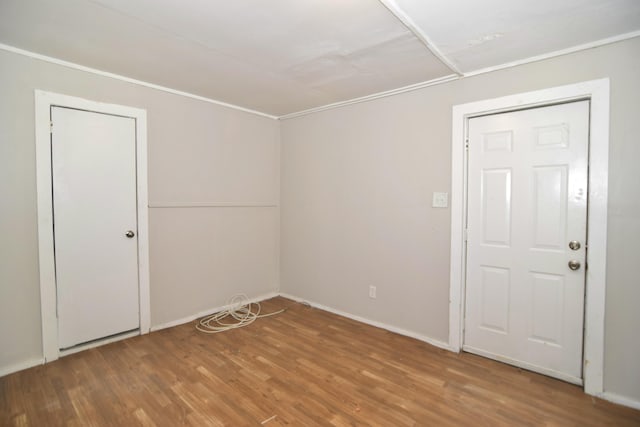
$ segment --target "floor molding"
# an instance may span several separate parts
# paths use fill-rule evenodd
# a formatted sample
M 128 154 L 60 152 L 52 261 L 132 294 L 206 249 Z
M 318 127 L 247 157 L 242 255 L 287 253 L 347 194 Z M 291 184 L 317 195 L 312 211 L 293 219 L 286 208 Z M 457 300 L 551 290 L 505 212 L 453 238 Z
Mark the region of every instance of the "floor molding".
M 150 330 L 152 332 L 176 326 L 193 321 L 197 319 L 232 307 L 232 304 L 227 304 L 222 306 L 219 306 L 201 311 L 195 314 L 171 321 L 152 326 Z M 253 298 L 249 298 L 247 302 L 254 303 L 259 302 L 279 296 L 278 292 L 270 292 Z
M 249 299 L 250 302 L 261 302 L 279 296 L 301 303 L 305 303 L 315 308 L 341 316 L 395 333 L 412 338 L 449 351 L 454 351 L 447 343 L 413 332 L 386 324 L 382 322 L 375 321 L 311 301 L 291 294 L 279 292 L 272 292 Z M 152 332 L 176 326 L 193 321 L 199 318 L 232 307 L 228 304 L 202 311 L 196 314 L 172 321 L 150 327 Z M 0 378 L 32 367 L 44 364 L 44 358 L 40 357 L 23 361 L 23 362 L 0 368 Z M 605 392 L 595 397 L 617 404 L 635 409 L 640 410 L 640 401 L 614 393 L 609 392 Z
M 386 324 L 349 313 L 302 298 L 286 293 L 280 293 L 279 296 L 299 302 L 308 304 L 313 307 L 322 310 L 341 316 L 366 324 L 395 333 L 422 341 L 439 348 L 440 348 L 450 351 L 454 350 L 445 342 L 434 339 L 424 335 Z
M 600 396 L 596 396 L 607 401 L 617 404 L 635 409 L 640 411 L 640 401 L 624 396 L 618 394 L 604 391 Z
M 247 327 L 213 335 L 197 332 L 191 323 L 133 339 L 79 353 L 50 366 L 40 366 L 0 379 L 0 425 L 46 426 L 56 423 L 86 426 L 180 425 L 289 426 L 339 425 L 508 426 L 523 424 L 533 426 L 575 426 L 634 425 L 640 424 L 640 411 L 586 396 L 579 388 L 540 379 L 539 375 L 490 360 L 465 354 L 458 355 L 394 333 L 280 297 L 261 302 L 265 314 L 287 307 L 287 312 L 259 320 Z
M 0 367 L 0 378 L 11 374 L 17 372 L 40 365 L 44 364 L 44 357 L 35 358 L 26 360 L 19 363 L 4 367 Z

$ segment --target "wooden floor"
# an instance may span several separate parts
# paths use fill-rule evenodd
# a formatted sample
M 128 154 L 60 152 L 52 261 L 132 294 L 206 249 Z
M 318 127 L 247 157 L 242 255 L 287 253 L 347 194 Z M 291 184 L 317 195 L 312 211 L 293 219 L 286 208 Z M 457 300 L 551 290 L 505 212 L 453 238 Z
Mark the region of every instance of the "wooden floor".
M 286 313 L 261 319 L 247 327 L 214 335 L 200 334 L 189 324 L 129 339 L 65 357 L 55 362 L 0 378 L 0 425 L 70 426 L 180 426 L 262 426 L 369 425 L 384 426 L 509 425 L 640 426 L 640 412 L 587 396 L 578 387 L 469 354 L 454 354 L 411 339 L 280 298 L 263 303 L 264 313 L 288 306 Z

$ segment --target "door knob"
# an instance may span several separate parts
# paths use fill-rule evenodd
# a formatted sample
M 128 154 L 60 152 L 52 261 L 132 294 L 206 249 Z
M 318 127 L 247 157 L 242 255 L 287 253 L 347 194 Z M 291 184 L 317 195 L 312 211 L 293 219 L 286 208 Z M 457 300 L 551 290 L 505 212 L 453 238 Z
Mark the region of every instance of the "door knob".
M 132 230 L 130 230 L 126 232 L 125 235 L 128 238 L 132 238 L 136 235 L 135 234 Z
M 579 269 L 581 267 L 581 263 L 579 261 L 575 260 L 570 260 L 568 263 L 569 268 L 574 271 Z
M 569 247 L 570 249 L 575 251 L 580 249 L 581 245 L 579 241 L 574 240 L 569 242 Z

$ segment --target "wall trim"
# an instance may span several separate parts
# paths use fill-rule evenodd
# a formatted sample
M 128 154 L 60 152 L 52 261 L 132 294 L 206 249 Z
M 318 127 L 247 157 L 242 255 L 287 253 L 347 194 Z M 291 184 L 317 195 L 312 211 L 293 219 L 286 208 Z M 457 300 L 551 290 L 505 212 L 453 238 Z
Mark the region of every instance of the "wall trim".
M 456 75 L 455 74 L 399 88 L 370 95 L 330 104 L 284 115 L 278 117 L 279 120 L 285 120 L 351 105 L 408 92 L 419 90 L 428 87 L 447 83 L 518 66 L 545 60 L 607 45 L 635 38 L 640 36 L 640 30 L 599 40 L 565 49 L 502 64 Z M 379 0 L 384 3 L 388 1 Z
M 610 402 L 632 408 L 640 411 L 640 401 L 624 396 L 614 393 L 609 392 L 605 392 L 596 396 Z
M 376 93 L 369 95 L 329 104 L 280 116 L 277 118 L 280 120 L 285 120 L 307 115 L 317 113 L 322 111 L 334 109 L 346 106 L 370 101 L 420 89 L 460 79 L 458 75 L 453 74 L 438 78 L 386 91 Z
M 455 105 L 452 110 L 452 165 L 451 188 L 451 242 L 450 265 L 449 346 L 456 351 L 460 351 L 463 343 L 463 327 L 466 254 L 465 248 L 466 200 L 467 165 L 464 146 L 467 133 L 467 124 L 469 117 L 546 105 L 580 99 L 590 99 L 589 184 L 588 221 L 588 239 L 589 249 L 587 255 L 589 268 L 586 272 L 585 326 L 583 365 L 584 390 L 587 394 L 596 395 L 603 393 L 605 304 L 606 277 L 609 129 L 609 79 L 607 78 L 464 104 Z
M 149 208 L 275 208 L 279 206 L 277 203 L 248 203 L 226 202 L 153 202 L 149 204 Z
M 38 239 L 43 356 L 46 362 L 58 359 L 61 353 L 58 344 L 57 298 L 56 289 L 52 203 L 50 111 L 51 106 L 61 106 L 134 118 L 136 122 L 136 153 L 138 252 L 139 306 L 140 323 L 139 333 L 144 334 L 149 332 L 150 326 L 149 241 L 148 234 L 147 140 L 146 110 L 112 104 L 101 103 L 71 96 L 35 90 L 35 123 L 37 190 Z
M 246 108 L 198 95 L 170 88 L 152 83 L 97 69 L 41 54 L 0 43 L 0 50 L 18 54 L 28 57 L 68 68 L 118 80 L 136 85 L 158 90 L 172 94 L 189 98 L 217 105 L 268 118 L 275 120 L 277 116 Z
M 40 357 L 41 358 L 36 358 L 28 359 L 19 363 L 7 366 L 0 368 L 0 378 L 20 371 L 44 364 L 45 362 L 44 358 Z
M 152 326 L 150 330 L 153 332 L 191 322 L 195 320 L 233 307 L 234 304 L 227 304 L 203 310 L 195 314 L 171 321 Z M 246 302 L 255 303 L 267 300 L 279 296 L 278 292 L 270 292 L 253 298 L 248 299 Z
M 321 304 L 314 303 L 302 298 L 285 293 L 271 292 L 248 300 L 251 302 L 261 302 L 278 296 L 301 303 L 306 303 L 318 309 L 325 311 L 376 327 L 395 333 L 422 341 L 439 348 L 451 351 L 455 351 L 450 345 L 444 342 L 382 323 L 363 318 L 343 311 L 330 308 Z M 151 327 L 151 331 L 156 331 L 184 324 L 205 316 L 231 307 L 231 304 L 225 305 L 202 311 L 196 314 L 172 321 L 156 325 Z M 615 393 L 607 392 L 597 393 L 596 397 L 613 403 L 640 410 L 640 401 L 635 400 Z M 0 377 L 4 376 L 40 365 L 45 363 L 44 358 L 34 358 L 6 367 L 0 368 Z M 125 339 L 136 335 L 134 334 L 124 334 L 121 339 Z M 71 354 L 71 352 L 65 354 Z
M 301 303 L 305 303 L 315 308 L 357 321 L 358 322 L 379 328 L 401 335 L 418 340 L 442 349 L 453 351 L 449 344 L 429 337 L 424 335 L 390 325 L 385 323 L 372 320 L 317 303 L 313 302 L 309 300 L 285 293 L 280 293 L 279 296 Z
M 541 61 L 582 51 L 630 39 L 640 36 L 640 30 L 639 30 L 583 44 L 539 55 L 494 66 L 463 73 L 463 77 L 471 77 L 517 66 Z
M 52 57 L 0 43 L 0 50 L 18 54 L 73 69 L 138 85 L 205 102 L 276 120 L 286 120 L 319 112 L 391 96 L 449 82 L 544 60 L 606 45 L 634 38 L 640 37 L 640 30 L 627 33 L 548 53 L 460 74 L 453 74 L 430 80 L 386 91 L 299 111 L 278 116 L 251 109 L 186 92 L 100 70 Z M 449 67 L 458 70 L 450 65 L 448 61 L 443 61 L 439 50 L 425 38 L 427 45 L 431 51 L 435 55 Z M 395 0 L 378 0 L 395 15 L 396 6 L 390 6 Z M 393 12 L 389 7 L 394 7 Z

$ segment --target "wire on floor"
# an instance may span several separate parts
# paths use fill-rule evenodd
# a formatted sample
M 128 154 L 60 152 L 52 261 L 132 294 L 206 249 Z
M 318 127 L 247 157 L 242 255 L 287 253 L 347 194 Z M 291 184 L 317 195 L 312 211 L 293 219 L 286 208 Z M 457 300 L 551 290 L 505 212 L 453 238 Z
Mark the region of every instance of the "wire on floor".
M 260 303 L 251 303 L 245 294 L 239 294 L 234 296 L 229 300 L 227 305 L 229 308 L 202 318 L 196 325 L 196 329 L 204 333 L 212 334 L 221 332 L 246 326 L 252 323 L 259 318 L 271 316 L 284 312 L 284 309 L 269 313 L 261 314 L 261 307 Z

